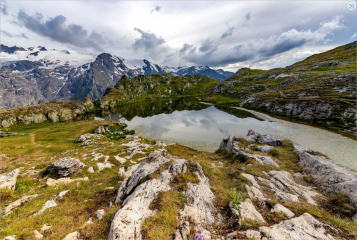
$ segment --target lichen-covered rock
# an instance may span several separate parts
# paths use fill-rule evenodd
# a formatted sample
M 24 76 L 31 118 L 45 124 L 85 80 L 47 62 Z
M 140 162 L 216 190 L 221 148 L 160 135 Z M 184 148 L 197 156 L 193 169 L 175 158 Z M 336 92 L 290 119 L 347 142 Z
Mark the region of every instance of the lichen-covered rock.
M 263 146 L 255 146 L 255 148 L 256 150 L 261 152 L 264 153 L 270 153 L 271 150 L 275 148 L 272 146 L 265 145 Z
M 249 130 L 247 136 L 245 138 L 248 142 L 252 142 L 253 143 L 257 141 L 257 140 L 260 136 L 260 134 L 253 131 L 254 130 Z
M 257 211 L 254 205 L 250 199 L 248 198 L 247 197 L 239 206 L 239 215 L 242 220 L 255 220 L 259 222 L 260 223 L 265 223 L 265 221 L 261 214 Z
M 266 201 L 267 200 L 263 193 L 257 188 L 255 186 L 251 186 L 245 185 L 245 187 L 247 191 L 249 198 L 262 204 L 264 204 Z
M 57 174 L 62 176 L 65 177 L 77 172 L 78 172 L 86 165 L 77 159 L 73 158 L 68 158 L 64 157 L 66 158 L 61 158 L 49 165 L 46 169 L 47 172 L 49 172 L 53 170 L 57 172 Z
M 4 217 L 12 213 L 12 211 L 20 206 L 21 206 L 27 202 L 31 201 L 34 198 L 40 195 L 36 194 L 35 195 L 25 196 L 24 196 L 17 200 L 11 203 L 0 211 L 0 217 Z
M 102 219 L 105 213 L 105 210 L 103 209 L 99 209 L 101 210 L 97 210 L 94 214 L 99 220 Z
M 1 126 L 2 128 L 6 128 L 11 126 L 17 123 L 17 120 L 15 116 L 16 115 L 10 114 L 6 116 L 1 120 Z
M 15 190 L 16 182 L 19 173 L 19 169 L 16 169 L 12 171 L 4 174 L 0 174 L 0 188 L 7 188 L 11 190 Z
M 278 224 L 269 227 L 263 226 L 264 227 L 259 227 L 259 231 L 265 234 L 269 240 L 270 239 L 299 240 L 302 239 L 308 239 L 330 240 L 335 239 L 330 235 L 326 233 L 328 232 L 324 229 L 324 225 L 308 213 L 304 213 L 304 214 L 298 217 L 283 221 Z
M 351 204 L 353 206 L 357 209 L 357 173 L 353 171 L 342 165 L 334 163 L 322 156 L 312 154 L 311 150 L 299 144 L 294 143 L 294 152 L 299 155 L 299 163 L 302 168 L 304 174 L 307 174 L 313 177 L 315 184 L 319 187 L 325 192 L 329 194 L 335 194 L 339 192 L 345 194 L 350 198 Z M 357 222 L 357 212 L 353 217 L 354 221 Z
M 271 212 L 276 212 L 281 213 L 285 216 L 289 218 L 291 218 L 295 216 L 295 214 L 291 211 L 285 207 L 280 204 L 275 204 L 273 208 L 272 207 Z
M 91 134 L 87 133 L 87 134 L 80 135 L 75 141 L 77 143 L 83 143 L 79 146 L 87 146 L 95 143 L 95 140 L 99 139 L 101 135 L 95 134 Z
M 244 173 L 241 173 L 241 177 L 242 176 L 246 178 L 252 183 L 254 187 L 258 188 L 262 188 L 260 186 L 255 179 L 253 175 Z
M 43 239 L 43 235 L 36 230 L 33 231 L 33 232 L 35 236 L 35 239 L 39 240 Z

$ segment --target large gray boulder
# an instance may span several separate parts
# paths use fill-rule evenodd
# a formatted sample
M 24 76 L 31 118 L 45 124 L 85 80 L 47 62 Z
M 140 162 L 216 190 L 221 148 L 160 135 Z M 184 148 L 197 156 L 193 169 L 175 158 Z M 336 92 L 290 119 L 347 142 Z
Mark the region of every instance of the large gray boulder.
M 86 165 L 77 159 L 73 158 L 69 158 L 63 157 L 65 158 L 61 158 L 49 165 L 46 169 L 47 172 L 49 172 L 53 170 L 57 172 L 57 174 L 62 176 L 65 177 L 70 175 L 79 171 Z
M 357 173 L 353 171 L 342 165 L 334 163 L 322 156 L 316 155 L 308 148 L 294 142 L 294 152 L 299 155 L 299 163 L 302 168 L 304 174 L 312 176 L 315 184 L 319 187 L 325 192 L 329 194 L 334 194 L 341 193 L 347 195 L 350 199 L 351 205 L 357 209 Z M 357 222 L 357 212 L 353 217 L 353 221 Z
M 274 138 L 272 135 L 262 135 L 258 138 L 257 142 L 261 144 L 266 144 L 272 146 L 280 146 L 284 145 L 283 141 L 279 139 Z
M 16 182 L 19 173 L 19 169 L 16 169 L 12 171 L 4 174 L 0 174 L 0 188 L 7 188 L 11 190 L 15 190 Z

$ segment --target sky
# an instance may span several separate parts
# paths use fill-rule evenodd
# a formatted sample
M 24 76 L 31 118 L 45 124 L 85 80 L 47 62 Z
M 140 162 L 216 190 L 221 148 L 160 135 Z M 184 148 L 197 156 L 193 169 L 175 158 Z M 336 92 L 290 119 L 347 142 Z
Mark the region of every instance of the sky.
M 9 46 L 16 45 L 26 47 L 44 46 L 49 49 L 71 50 L 96 55 L 105 52 L 127 59 L 138 60 L 146 59 L 155 63 L 168 66 L 208 66 L 215 69 L 219 68 L 234 72 L 243 67 L 266 69 L 288 66 L 313 54 L 319 53 L 356 40 L 356 10 L 348 10 L 349 1 L 221 1 L 1 1 L 1 15 L 0 24 L 1 34 L 0 43 Z

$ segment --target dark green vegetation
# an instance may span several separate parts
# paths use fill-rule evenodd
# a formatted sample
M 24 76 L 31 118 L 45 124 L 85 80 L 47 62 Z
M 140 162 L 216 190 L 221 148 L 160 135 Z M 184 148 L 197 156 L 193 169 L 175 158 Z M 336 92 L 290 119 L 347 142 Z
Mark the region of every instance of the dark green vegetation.
M 212 103 L 230 106 L 240 106 L 280 116 L 288 117 L 293 119 L 315 123 L 334 130 L 343 130 L 353 133 L 355 130 L 356 88 L 356 42 L 342 46 L 323 53 L 311 56 L 306 59 L 285 68 L 280 68 L 272 69 L 267 71 L 255 69 L 243 68 L 228 79 L 214 87 L 213 95 L 208 98 Z

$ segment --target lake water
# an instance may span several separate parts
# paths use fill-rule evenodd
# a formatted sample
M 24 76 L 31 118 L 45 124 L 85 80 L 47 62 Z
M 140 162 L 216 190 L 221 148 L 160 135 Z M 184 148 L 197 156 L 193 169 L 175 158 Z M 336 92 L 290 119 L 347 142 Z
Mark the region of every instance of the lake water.
M 334 161 L 343 164 L 353 169 L 357 170 L 357 163 L 356 158 L 357 148 L 356 141 L 338 134 L 332 132 L 302 124 L 294 123 L 274 118 L 264 114 L 255 111 L 214 106 L 200 103 L 196 98 L 181 98 L 177 99 L 158 100 L 141 103 L 129 104 L 118 108 L 111 112 L 103 113 L 102 117 L 107 120 L 116 120 L 125 118 L 128 125 L 128 129 L 135 129 L 137 135 L 150 139 L 162 140 L 166 143 L 179 143 L 196 149 L 210 151 L 215 151 L 218 147 L 221 141 L 231 135 L 238 137 L 244 137 L 250 129 L 262 134 L 271 134 L 283 138 L 287 138 L 323 153 L 330 157 Z

